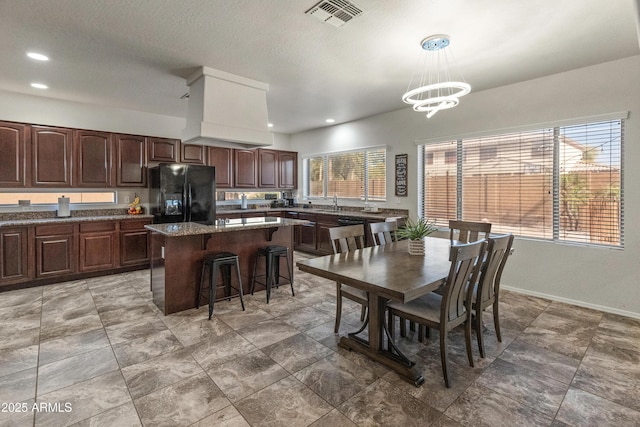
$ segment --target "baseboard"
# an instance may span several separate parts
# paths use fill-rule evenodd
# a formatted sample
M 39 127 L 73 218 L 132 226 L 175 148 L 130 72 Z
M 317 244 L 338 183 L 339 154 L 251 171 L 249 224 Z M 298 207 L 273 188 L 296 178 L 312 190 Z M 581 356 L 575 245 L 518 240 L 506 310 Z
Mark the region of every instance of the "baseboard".
M 592 309 L 631 318 L 640 319 L 640 313 L 632 312 L 594 304 L 587 303 L 583 301 L 580 301 L 532 291 L 506 286 L 501 286 L 501 289 L 532 296 L 569 304 Z

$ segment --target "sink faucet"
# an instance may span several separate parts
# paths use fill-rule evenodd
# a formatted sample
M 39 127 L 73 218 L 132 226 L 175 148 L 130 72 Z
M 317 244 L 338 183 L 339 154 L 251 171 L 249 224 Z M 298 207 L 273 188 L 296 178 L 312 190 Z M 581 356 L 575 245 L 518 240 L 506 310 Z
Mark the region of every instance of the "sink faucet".
M 334 193 L 333 200 L 333 209 L 334 211 L 338 211 L 338 207 L 337 194 Z

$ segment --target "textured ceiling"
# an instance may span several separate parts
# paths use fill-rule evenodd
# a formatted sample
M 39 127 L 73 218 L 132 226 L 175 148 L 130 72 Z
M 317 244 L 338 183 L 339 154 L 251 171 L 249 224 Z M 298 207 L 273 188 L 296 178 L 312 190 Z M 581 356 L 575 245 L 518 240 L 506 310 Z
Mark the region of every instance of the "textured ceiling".
M 457 64 L 473 92 L 639 54 L 636 0 L 353 0 L 367 12 L 338 29 L 303 13 L 317 2 L 312 0 L 0 0 L 0 90 L 24 93 L 180 117 L 185 117 L 187 101 L 179 98 L 188 91 L 184 78 L 201 65 L 269 83 L 268 100 L 269 120 L 275 124 L 274 131 L 288 133 L 324 126 L 324 119 L 331 116 L 339 123 L 405 107 L 400 98 L 406 89 L 420 54 L 419 41 L 430 34 L 449 33 Z M 52 57 L 48 63 L 35 63 L 24 55 L 29 50 L 40 51 Z M 42 81 L 51 87 L 45 93 L 29 87 L 31 81 Z M 440 114 L 456 114 L 454 109 Z

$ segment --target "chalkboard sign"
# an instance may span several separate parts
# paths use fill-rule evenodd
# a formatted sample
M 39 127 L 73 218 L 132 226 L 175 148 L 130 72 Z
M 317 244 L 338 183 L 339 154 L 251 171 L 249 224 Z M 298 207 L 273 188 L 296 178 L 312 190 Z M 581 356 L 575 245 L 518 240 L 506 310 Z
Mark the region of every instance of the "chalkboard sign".
M 400 154 L 395 156 L 395 195 L 401 197 L 405 197 L 408 195 L 407 186 L 407 174 L 408 154 Z

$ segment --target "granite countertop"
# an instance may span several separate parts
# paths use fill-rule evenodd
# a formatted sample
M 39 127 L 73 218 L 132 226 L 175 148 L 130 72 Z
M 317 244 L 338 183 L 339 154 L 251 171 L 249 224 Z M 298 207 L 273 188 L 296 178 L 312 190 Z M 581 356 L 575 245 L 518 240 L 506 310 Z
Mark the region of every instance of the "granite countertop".
M 30 218 L 6 220 L 0 221 L 0 227 L 38 225 L 71 223 L 82 222 L 109 221 L 136 220 L 153 220 L 153 215 L 146 214 L 132 215 L 125 214 L 123 215 L 86 216 L 77 216 L 61 218 L 57 217 L 43 218 Z
M 192 222 L 145 225 L 145 228 L 169 237 L 176 237 L 218 233 L 270 228 L 285 226 L 303 225 L 309 223 L 307 220 L 301 220 L 273 217 L 259 218 L 234 219 L 230 219 L 222 225 L 206 225 Z
M 224 214 L 233 214 L 257 212 L 264 212 L 268 214 L 270 212 L 292 212 L 329 215 L 344 217 L 353 217 L 379 220 L 391 217 L 407 217 L 406 213 L 401 213 L 385 211 L 373 212 L 358 210 L 348 210 L 344 209 L 336 211 L 329 208 L 312 208 L 291 207 L 287 208 L 274 208 L 240 209 L 218 209 L 216 213 L 217 218 L 224 218 Z

